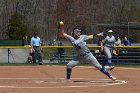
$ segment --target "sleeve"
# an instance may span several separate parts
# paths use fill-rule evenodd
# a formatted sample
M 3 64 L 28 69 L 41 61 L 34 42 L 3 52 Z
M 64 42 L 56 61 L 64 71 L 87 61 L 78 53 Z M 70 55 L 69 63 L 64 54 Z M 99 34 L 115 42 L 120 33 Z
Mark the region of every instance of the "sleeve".
M 33 46 L 33 38 L 31 38 L 30 45 Z
M 84 40 L 88 40 L 88 35 L 81 35 L 80 37 Z
M 40 38 L 40 47 L 42 44 L 42 40 Z
M 114 36 L 114 44 L 116 42 L 116 38 Z
M 67 34 L 68 41 L 69 39 L 72 43 L 75 39 L 73 37 Z

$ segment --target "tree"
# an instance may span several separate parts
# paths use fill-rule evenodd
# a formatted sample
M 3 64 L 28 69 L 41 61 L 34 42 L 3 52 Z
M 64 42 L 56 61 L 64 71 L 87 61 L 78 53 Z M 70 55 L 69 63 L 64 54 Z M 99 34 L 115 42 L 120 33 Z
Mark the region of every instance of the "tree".
M 8 27 L 7 28 L 7 32 L 6 32 L 9 37 L 9 39 L 16 39 L 14 40 L 18 39 L 16 40 L 21 39 L 25 36 L 29 36 L 29 34 L 27 26 L 24 21 L 24 17 L 21 17 L 23 16 L 17 13 L 16 13 L 12 15 L 10 20 L 9 21 Z

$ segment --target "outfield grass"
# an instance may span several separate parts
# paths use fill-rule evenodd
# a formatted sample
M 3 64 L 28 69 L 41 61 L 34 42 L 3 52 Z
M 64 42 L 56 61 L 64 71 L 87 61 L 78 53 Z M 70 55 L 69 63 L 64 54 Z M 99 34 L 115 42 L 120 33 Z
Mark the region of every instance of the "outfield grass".
M 39 65 L 37 64 L 33 65 L 35 64 L 25 63 L 0 63 L 0 66 L 35 66 Z M 113 66 L 120 67 L 135 67 L 139 68 L 140 66 L 140 64 L 116 64 Z M 39 66 L 50 65 L 50 66 L 53 65 L 64 66 L 67 64 L 63 63 L 46 63 L 44 64 Z M 93 66 L 90 64 L 80 64 L 77 66 Z

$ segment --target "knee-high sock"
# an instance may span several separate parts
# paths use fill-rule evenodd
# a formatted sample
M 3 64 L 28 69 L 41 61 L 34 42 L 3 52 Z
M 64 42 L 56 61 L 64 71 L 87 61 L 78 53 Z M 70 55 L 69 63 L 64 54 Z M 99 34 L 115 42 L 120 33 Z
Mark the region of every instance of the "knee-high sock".
M 107 58 L 109 67 L 112 66 L 112 58 Z
M 110 78 L 111 75 L 105 70 L 105 67 L 102 67 L 102 69 L 100 71 Z
M 70 79 L 72 70 L 71 68 L 67 68 L 67 75 L 66 79 Z

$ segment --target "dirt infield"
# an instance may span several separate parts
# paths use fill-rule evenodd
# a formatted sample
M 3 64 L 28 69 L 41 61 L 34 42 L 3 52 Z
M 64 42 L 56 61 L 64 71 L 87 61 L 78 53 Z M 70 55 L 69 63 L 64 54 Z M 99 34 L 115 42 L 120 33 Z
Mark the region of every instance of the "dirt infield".
M 94 68 L 90 66 L 86 66 L 82 67 L 83 66 L 78 66 L 73 69 L 71 81 L 65 81 L 65 66 L 0 66 L 0 93 L 139 93 L 140 89 L 140 68 L 128 68 L 118 67 L 116 68 L 112 71 L 110 73 L 117 77 L 117 81 L 113 82 L 113 81 L 109 79 L 104 75 Z

